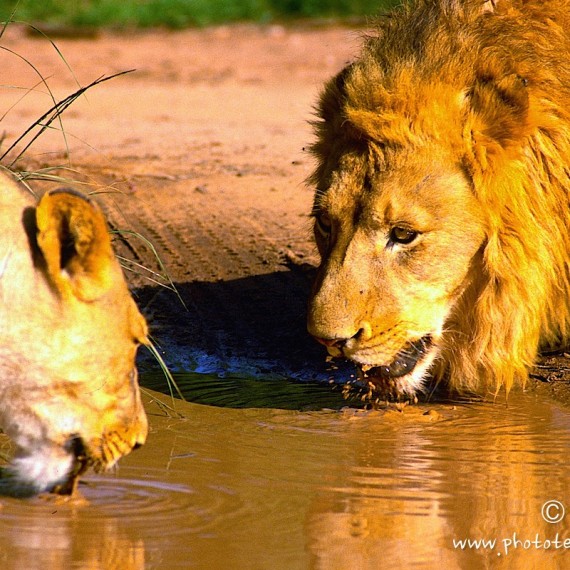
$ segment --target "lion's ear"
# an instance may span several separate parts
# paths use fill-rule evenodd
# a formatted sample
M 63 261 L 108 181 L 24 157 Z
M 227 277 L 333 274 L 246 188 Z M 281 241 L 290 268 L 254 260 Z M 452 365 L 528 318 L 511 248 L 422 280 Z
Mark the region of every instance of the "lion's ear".
M 49 280 L 63 297 L 71 294 L 83 301 L 94 301 L 106 293 L 112 285 L 115 267 L 115 260 L 105 219 L 102 213 L 96 205 L 75 191 L 57 190 L 43 195 L 36 209 L 37 243 L 43 255 Z
M 491 160 L 493 155 L 507 148 L 519 145 L 524 139 L 528 133 L 529 98 L 526 79 L 514 73 L 497 77 L 492 73 L 480 74 L 468 96 L 470 110 L 469 135 L 471 139 L 470 144 L 474 145 L 473 156 L 486 157 Z M 480 164 L 483 169 L 487 166 Z
M 481 10 L 482 13 L 486 13 L 493 12 L 496 10 L 497 5 L 499 2 L 499 0 L 484 0 L 483 3 Z

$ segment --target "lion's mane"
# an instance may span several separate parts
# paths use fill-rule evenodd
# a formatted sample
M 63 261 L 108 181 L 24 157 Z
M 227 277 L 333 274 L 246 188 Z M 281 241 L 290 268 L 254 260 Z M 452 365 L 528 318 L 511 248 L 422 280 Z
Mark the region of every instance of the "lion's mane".
M 327 84 L 320 101 L 314 152 L 319 163 L 312 179 L 320 193 L 327 190 L 332 165 L 346 150 L 367 148 L 380 171 L 393 168 L 428 140 L 450 147 L 459 167 L 466 173 L 485 214 L 485 240 L 472 266 L 469 284 L 446 322 L 436 375 L 446 375 L 454 388 L 479 390 L 483 384 L 497 389 L 524 382 L 541 346 L 557 346 L 568 340 L 570 317 L 570 207 L 570 1 L 513 0 L 419 0 L 379 20 L 376 33 L 366 39 L 362 55 Z

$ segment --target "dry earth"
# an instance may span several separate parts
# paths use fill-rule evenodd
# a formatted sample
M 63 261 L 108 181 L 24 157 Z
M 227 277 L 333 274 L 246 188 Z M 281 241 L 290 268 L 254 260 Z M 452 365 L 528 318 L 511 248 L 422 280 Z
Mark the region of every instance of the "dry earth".
M 0 112 L 5 148 L 53 103 L 37 72 L 45 78 L 57 101 L 101 76 L 127 70 L 136 70 L 90 90 L 63 115 L 64 138 L 58 129 L 44 133 L 17 166 L 30 168 L 63 165 L 77 170 L 68 175 L 91 184 L 82 190 L 99 192 L 113 228 L 136 232 L 152 243 L 180 296 L 146 278 L 154 275 L 130 263 L 129 278 L 168 364 L 175 369 L 317 378 L 328 377 L 323 353 L 307 336 L 304 325 L 305 303 L 310 281 L 310 265 L 316 262 L 308 218 L 313 193 L 304 182 L 313 165 L 306 148 L 312 138 L 309 122 L 322 83 L 357 53 L 361 31 L 343 28 L 259 27 L 244 25 L 178 32 L 102 33 L 93 38 L 55 38 L 64 60 L 45 38 L 28 34 L 24 28 L 10 26 L 1 39 L 3 78 L 0 88 Z M 567 359 L 561 355 L 548 358 L 535 374 L 552 382 L 534 381 L 533 387 L 567 400 Z M 137 236 L 124 234 L 116 240 L 119 253 L 150 270 L 165 274 L 149 246 Z

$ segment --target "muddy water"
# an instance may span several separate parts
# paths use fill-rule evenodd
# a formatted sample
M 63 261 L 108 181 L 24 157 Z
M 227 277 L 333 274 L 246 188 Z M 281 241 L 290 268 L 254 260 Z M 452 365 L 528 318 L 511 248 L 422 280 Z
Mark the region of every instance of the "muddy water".
M 150 391 L 145 397 L 152 425 L 148 444 L 123 461 L 117 473 L 87 476 L 79 497 L 66 502 L 51 499 L 0 500 L 0 567 L 7 569 L 115 568 L 123 570 L 149 568 L 265 569 L 494 568 L 568 568 L 570 545 L 570 411 L 530 395 L 514 394 L 508 405 L 472 401 L 436 403 L 406 408 L 403 412 L 368 411 L 348 406 L 331 388 L 295 383 L 179 376 L 178 380 L 191 402 L 176 402 L 174 413 L 156 402 L 172 403 L 169 398 Z M 560 522 L 545 522 L 561 513 L 557 504 L 542 506 L 557 499 L 569 512 Z M 456 541 L 488 539 L 487 547 L 463 547 Z

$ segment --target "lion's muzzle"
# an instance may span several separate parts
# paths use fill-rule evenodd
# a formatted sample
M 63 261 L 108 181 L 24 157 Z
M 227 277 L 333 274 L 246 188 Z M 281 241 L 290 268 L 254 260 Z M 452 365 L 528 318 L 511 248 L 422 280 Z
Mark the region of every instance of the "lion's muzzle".
M 432 339 L 431 335 L 427 335 L 415 341 L 409 343 L 398 353 L 396 357 L 390 364 L 371 367 L 368 367 L 364 372 L 366 378 L 373 382 L 377 378 L 383 381 L 403 377 L 411 373 L 419 362 L 427 355 L 432 347 Z

